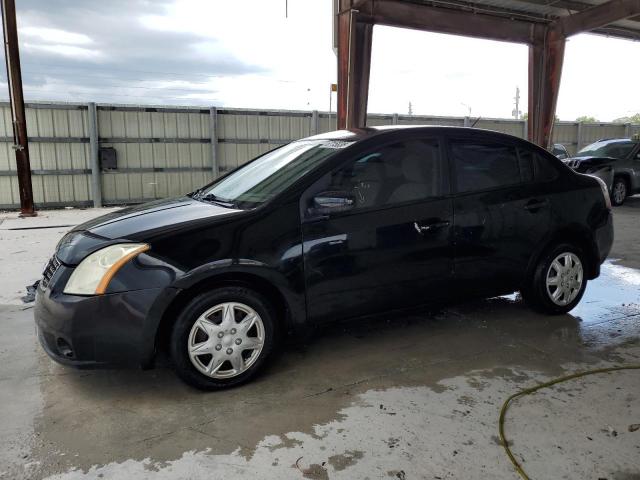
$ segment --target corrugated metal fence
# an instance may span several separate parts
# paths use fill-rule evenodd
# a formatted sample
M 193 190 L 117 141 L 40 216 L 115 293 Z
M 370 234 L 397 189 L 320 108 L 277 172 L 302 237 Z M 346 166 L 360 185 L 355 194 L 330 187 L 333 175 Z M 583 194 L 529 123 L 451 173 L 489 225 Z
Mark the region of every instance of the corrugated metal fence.
M 189 192 L 208 182 L 218 174 L 223 173 L 272 148 L 295 139 L 335 129 L 336 117 L 325 112 L 202 108 L 96 105 L 97 132 L 93 130 L 89 117 L 95 109 L 86 104 L 36 103 L 26 105 L 34 195 L 37 207 L 89 206 L 94 204 L 92 177 L 102 192 L 96 203 L 111 204 L 135 203 Z M 565 144 L 571 153 L 583 146 L 600 138 L 627 137 L 640 132 L 640 125 L 612 124 L 608 123 L 586 124 L 571 122 L 559 122 L 554 129 L 554 142 Z M 9 104 L 0 104 L 0 209 L 18 208 L 19 201 Z M 470 118 L 369 114 L 368 125 L 417 125 L 421 124 L 467 126 L 474 122 Z M 480 119 L 474 126 L 523 137 L 527 128 L 524 121 L 501 119 Z M 117 155 L 117 169 L 100 169 L 90 146 L 92 139 L 101 147 L 114 147 Z

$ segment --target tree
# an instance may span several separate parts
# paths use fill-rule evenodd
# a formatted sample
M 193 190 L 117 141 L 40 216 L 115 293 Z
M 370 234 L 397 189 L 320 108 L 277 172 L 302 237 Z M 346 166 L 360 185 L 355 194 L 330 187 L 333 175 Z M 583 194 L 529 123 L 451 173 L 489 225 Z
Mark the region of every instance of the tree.
M 576 117 L 576 121 L 580 122 L 589 123 L 595 123 L 599 121 L 595 118 L 596 117 L 584 115 L 577 118 Z
M 636 114 L 630 116 L 617 118 L 618 119 L 613 120 L 614 123 L 620 123 L 624 124 L 629 123 L 640 124 L 640 113 L 636 113 Z

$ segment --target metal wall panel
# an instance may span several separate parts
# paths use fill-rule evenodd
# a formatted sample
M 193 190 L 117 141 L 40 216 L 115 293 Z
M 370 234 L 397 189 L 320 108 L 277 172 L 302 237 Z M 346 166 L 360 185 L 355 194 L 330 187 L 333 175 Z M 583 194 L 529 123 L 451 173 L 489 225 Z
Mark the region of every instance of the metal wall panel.
M 565 146 L 570 154 L 575 154 L 578 147 L 578 140 L 579 124 L 575 122 L 559 122 L 555 124 L 553 131 L 553 143 L 557 144 L 561 144 Z
M 479 119 L 474 127 L 495 131 L 519 137 L 524 139 L 524 121 L 518 120 L 486 119 Z M 476 119 L 470 119 L 470 125 L 474 123 Z
M 45 104 L 34 108 L 26 108 L 27 127 L 30 139 L 39 138 L 48 141 L 31 141 L 29 146 L 35 206 L 86 204 L 90 202 L 89 152 L 87 143 L 81 141 L 88 136 L 87 113 L 86 107 L 72 104 Z M 19 206 L 19 197 L 16 177 L 0 175 L 0 206 Z M 0 149 L 0 171 L 15 171 L 15 157 L 10 140 L 2 142 Z M 11 117 L 9 105 L 4 103 L 0 105 L 0 135 L 12 138 Z
M 457 117 L 422 116 L 398 115 L 398 125 L 429 125 L 452 126 L 464 126 L 464 119 Z
M 582 145 L 586 145 L 601 139 L 608 138 L 620 138 L 625 136 L 625 125 L 621 124 L 607 124 L 603 123 L 593 124 L 586 124 L 582 124 Z
M 140 108 L 136 111 L 132 108 L 120 110 L 98 105 L 98 127 L 101 147 L 112 147 L 116 150 L 118 167 L 115 171 L 102 171 L 103 193 L 103 203 L 126 203 L 180 195 L 194 190 L 211 180 L 211 146 L 209 142 L 209 115 L 200 109 L 182 109 L 182 111 Z
M 263 111 L 254 111 L 239 109 L 220 109 L 218 113 L 218 162 L 221 173 L 231 170 L 260 154 L 270 150 L 290 141 L 312 135 L 311 112 L 288 112 L 267 110 Z M 322 128 L 322 117 L 319 121 L 320 131 L 330 131 Z
M 104 204 L 132 203 L 187 193 L 211 181 L 213 177 L 211 143 L 210 108 L 178 107 L 161 107 L 101 104 L 97 106 L 99 147 L 114 147 L 117 153 L 118 169 L 111 171 L 101 171 Z M 89 146 L 88 110 L 84 104 L 54 103 L 27 104 L 27 125 L 29 134 L 34 197 L 37 207 L 91 204 L 91 166 Z M 267 151 L 293 140 L 315 134 L 313 113 L 308 111 L 230 109 L 217 109 L 216 154 L 220 173 L 224 173 Z M 12 139 L 11 119 L 8 104 L 0 104 L 0 208 L 18 208 L 19 199 Z M 575 152 L 580 132 L 582 146 L 601 138 L 611 138 L 640 133 L 640 125 L 603 124 L 579 124 L 575 122 L 558 122 L 554 129 L 554 142 L 564 144 L 571 153 Z M 475 123 L 475 118 L 430 116 L 381 114 L 368 114 L 368 125 L 440 125 L 461 126 Z M 525 122 L 511 119 L 479 119 L 474 127 L 499 131 L 520 137 L 525 135 Z M 336 113 L 317 112 L 317 134 L 335 130 Z
M 319 113 L 319 133 L 324 133 L 337 130 L 337 117 L 335 112 L 330 113 L 326 112 L 327 113 Z

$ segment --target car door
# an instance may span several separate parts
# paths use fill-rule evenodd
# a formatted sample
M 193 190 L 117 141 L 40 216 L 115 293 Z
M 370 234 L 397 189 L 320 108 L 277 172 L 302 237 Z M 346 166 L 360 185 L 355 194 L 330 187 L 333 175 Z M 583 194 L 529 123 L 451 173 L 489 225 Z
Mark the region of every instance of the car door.
M 314 322 L 356 316 L 416 305 L 444 296 L 450 287 L 453 262 L 451 238 L 452 214 L 452 201 L 449 194 L 448 170 L 439 137 L 428 137 L 396 142 L 378 147 L 350 159 L 317 182 L 301 198 L 304 264 L 308 315 Z M 318 215 L 313 200 L 331 194 L 342 192 L 353 200 L 350 210 Z
M 461 291 L 482 294 L 517 288 L 523 278 L 531 255 L 548 232 L 551 220 L 549 199 L 544 187 L 534 180 L 534 152 L 505 140 L 478 136 L 474 138 L 450 138 L 448 144 L 449 158 L 455 191 L 454 202 L 454 221 L 455 267 L 456 285 Z

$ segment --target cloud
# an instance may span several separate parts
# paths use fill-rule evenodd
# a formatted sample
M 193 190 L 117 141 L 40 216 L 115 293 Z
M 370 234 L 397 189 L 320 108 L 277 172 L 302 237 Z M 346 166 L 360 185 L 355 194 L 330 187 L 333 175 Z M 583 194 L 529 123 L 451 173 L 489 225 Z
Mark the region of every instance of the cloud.
M 240 59 L 232 53 L 215 37 L 198 33 L 162 31 L 145 26 L 141 19 L 148 15 L 165 15 L 172 2 L 165 0 L 120 0 L 98 1 L 74 0 L 21 0 L 17 6 L 23 76 L 26 101 L 39 99 L 128 103 L 169 103 L 200 104 L 217 100 L 220 105 L 223 101 L 215 96 L 215 80 L 220 77 L 268 73 L 266 68 Z
M 67 31 L 53 28 L 24 27 L 20 29 L 20 35 L 23 37 L 34 37 L 41 41 L 61 44 L 84 45 L 92 43 L 91 38 L 86 35 Z

